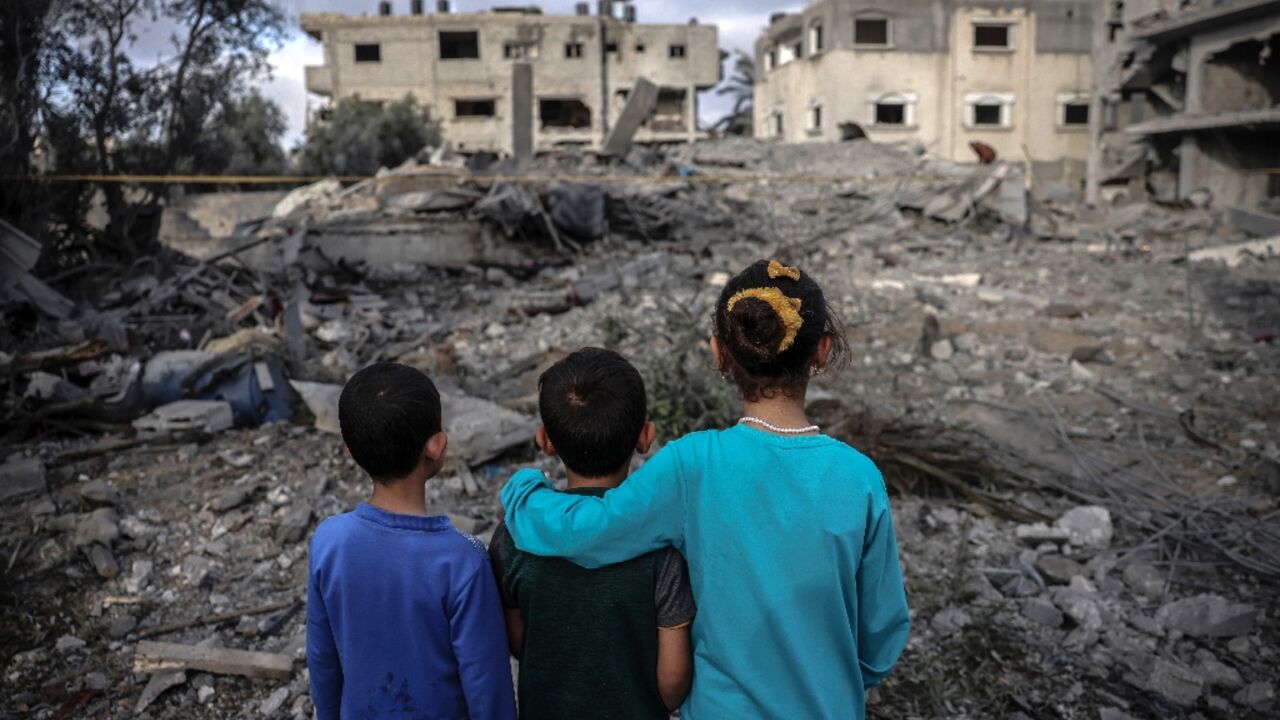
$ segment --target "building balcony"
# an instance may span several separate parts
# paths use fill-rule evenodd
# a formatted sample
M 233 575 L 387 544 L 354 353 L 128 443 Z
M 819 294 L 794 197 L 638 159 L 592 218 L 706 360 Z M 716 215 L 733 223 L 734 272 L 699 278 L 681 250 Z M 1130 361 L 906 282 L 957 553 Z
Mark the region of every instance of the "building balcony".
M 334 90 L 332 80 L 332 74 L 331 69 L 326 65 L 310 65 L 305 67 L 305 86 L 307 91 L 321 95 L 327 96 L 331 96 Z

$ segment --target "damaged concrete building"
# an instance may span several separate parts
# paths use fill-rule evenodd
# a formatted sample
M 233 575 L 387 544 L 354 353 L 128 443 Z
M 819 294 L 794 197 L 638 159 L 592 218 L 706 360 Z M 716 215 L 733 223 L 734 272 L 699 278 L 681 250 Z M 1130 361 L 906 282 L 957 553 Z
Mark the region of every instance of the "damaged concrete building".
M 324 44 L 325 64 L 306 68 L 306 90 L 335 100 L 355 96 L 369 102 L 386 102 L 413 94 L 442 121 L 444 136 L 457 151 L 523 154 L 568 145 L 600 150 L 611 127 L 618 121 L 630 93 L 644 79 L 658 87 L 654 109 L 634 137 L 640 143 L 687 142 L 702 136 L 697 129 L 697 93 L 720 82 L 720 56 L 716 27 L 690 20 L 688 24 L 638 24 L 634 4 L 607 0 L 600 1 L 593 17 L 588 3 L 577 3 L 575 15 L 548 15 L 536 6 L 495 8 L 485 12 L 450 13 L 448 0 L 439 0 L 436 13 L 424 13 L 422 0 L 411 0 L 409 15 L 395 15 L 390 2 L 381 2 L 378 15 L 302 14 L 302 29 Z M 314 120 L 323 122 L 323 108 Z
M 1189 199 L 1199 194 L 1219 205 L 1256 209 L 1275 206 L 1280 195 L 1280 175 L 1267 171 L 1280 165 L 1280 74 L 1274 57 L 1280 46 L 1280 3 L 1273 0 L 1222 0 L 1179 3 L 1159 0 L 1123 0 L 1106 4 L 1106 16 L 1099 19 L 1095 41 L 1098 48 L 1096 113 L 1090 120 L 1095 149 L 1090 158 L 1088 193 L 1093 202 L 1119 192 L 1135 195 L 1150 194 L 1161 200 Z
M 1080 181 L 1087 156 L 1093 3 L 1077 0 L 1025 0 L 1018 2 L 931 0 L 816 0 L 798 14 L 776 13 L 754 47 L 760 75 L 754 91 L 755 135 L 790 142 L 827 142 L 864 134 L 879 142 L 918 141 L 934 156 L 956 160 L 973 160 L 972 142 L 987 144 L 1005 158 L 1028 161 L 1035 178 Z

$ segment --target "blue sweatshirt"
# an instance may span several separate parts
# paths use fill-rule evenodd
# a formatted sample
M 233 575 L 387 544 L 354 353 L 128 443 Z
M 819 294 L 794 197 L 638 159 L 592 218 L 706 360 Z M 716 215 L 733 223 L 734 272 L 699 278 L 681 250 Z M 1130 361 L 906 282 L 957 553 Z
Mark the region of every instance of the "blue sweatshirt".
M 865 718 L 865 689 L 878 683 L 896 661 L 908 638 L 909 617 L 888 499 L 880 473 L 872 461 L 844 443 L 826 436 L 778 436 L 741 425 L 725 430 L 694 433 L 668 444 L 621 485 L 600 497 L 556 493 L 538 470 L 516 472 L 502 491 L 507 527 L 519 549 L 539 555 L 561 556 L 590 568 L 622 561 L 669 544 L 685 554 L 699 613 L 691 629 L 695 660 L 692 690 L 682 709 L 683 720 L 720 720 L 724 718 Z
M 480 541 L 453 528 L 445 516 L 420 517 L 390 513 L 362 503 L 353 511 L 330 518 L 317 527 L 310 545 L 306 645 L 312 697 L 319 720 L 346 718 L 515 719 L 515 702 L 502 609 L 487 552 Z

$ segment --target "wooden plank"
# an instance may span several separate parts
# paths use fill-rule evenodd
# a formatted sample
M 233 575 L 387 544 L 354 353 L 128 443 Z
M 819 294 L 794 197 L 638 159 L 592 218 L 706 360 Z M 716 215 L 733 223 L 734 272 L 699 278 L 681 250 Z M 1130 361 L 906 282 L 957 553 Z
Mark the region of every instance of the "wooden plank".
M 152 641 L 140 641 L 137 646 L 133 669 L 135 673 L 144 674 L 192 669 L 219 674 L 238 675 L 254 678 L 288 678 L 292 675 L 293 663 L 292 658 L 280 654 L 211 647 L 203 647 Z

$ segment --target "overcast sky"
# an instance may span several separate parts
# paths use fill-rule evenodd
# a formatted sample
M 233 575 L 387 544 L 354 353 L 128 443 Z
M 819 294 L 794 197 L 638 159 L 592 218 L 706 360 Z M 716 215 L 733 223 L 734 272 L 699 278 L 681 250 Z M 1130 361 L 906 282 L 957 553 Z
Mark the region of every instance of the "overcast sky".
M 323 63 L 321 45 L 297 29 L 298 15 L 303 12 L 333 11 L 354 14 L 377 12 L 377 0 L 277 0 L 288 15 L 290 32 L 283 47 L 272 55 L 273 77 L 263 85 L 264 93 L 273 98 L 285 111 L 290 123 L 285 145 L 290 147 L 301 139 L 307 105 L 307 94 L 304 87 L 304 65 Z M 804 1 L 774 0 L 736 0 L 732 2 L 708 2 L 704 0 L 640 0 L 636 3 L 639 22 L 685 23 L 690 17 L 719 26 L 720 47 L 728 52 L 737 49 L 749 50 L 755 38 L 764 27 L 770 14 L 779 11 L 795 11 L 804 6 Z M 453 12 L 473 12 L 487 9 L 495 5 L 527 4 L 528 0 L 452 0 Z M 725 99 L 708 92 L 701 97 L 701 113 L 704 119 L 715 119 L 729 106 Z M 546 13 L 568 14 L 574 11 L 575 0 L 552 0 L 532 3 L 540 5 Z M 408 13 L 409 0 L 392 0 L 395 14 Z M 426 5 L 431 10 L 435 5 L 434 0 L 427 0 Z

